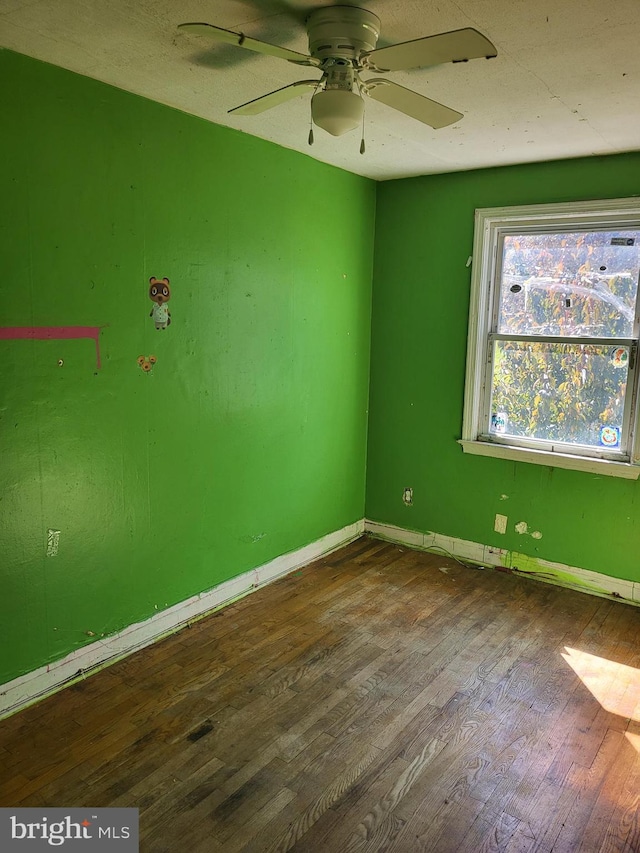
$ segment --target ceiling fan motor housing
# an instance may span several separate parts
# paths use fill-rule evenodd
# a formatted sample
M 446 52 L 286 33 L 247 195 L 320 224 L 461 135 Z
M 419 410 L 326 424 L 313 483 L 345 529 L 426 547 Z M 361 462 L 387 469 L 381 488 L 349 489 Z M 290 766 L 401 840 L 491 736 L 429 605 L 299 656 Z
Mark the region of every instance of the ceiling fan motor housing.
M 357 62 L 361 54 L 375 49 L 380 31 L 380 20 L 376 15 L 364 9 L 350 6 L 328 6 L 314 10 L 309 16 L 306 23 L 309 40 L 309 51 L 312 56 L 324 61 L 331 58 Z

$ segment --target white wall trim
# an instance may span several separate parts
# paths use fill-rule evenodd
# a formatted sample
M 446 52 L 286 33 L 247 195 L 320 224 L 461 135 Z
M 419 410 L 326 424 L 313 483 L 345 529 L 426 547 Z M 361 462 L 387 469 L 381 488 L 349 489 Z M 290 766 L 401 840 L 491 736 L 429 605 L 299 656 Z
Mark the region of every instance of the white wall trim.
M 423 533 L 365 519 L 365 532 L 377 538 L 405 545 L 415 549 L 437 552 L 479 565 L 505 569 L 517 575 L 530 577 L 534 579 L 631 604 L 640 605 L 640 583 L 612 577 L 601 573 L 529 556 L 515 551 L 477 543 L 431 532 Z
M 0 686 L 0 719 L 9 715 L 46 696 L 179 630 L 188 624 L 271 582 L 328 554 L 356 539 L 364 533 L 364 520 L 360 520 L 297 550 L 278 557 L 267 563 L 224 582 L 210 590 L 193 596 L 141 622 L 133 624 L 110 636 L 76 650 L 59 660 L 28 673 Z
M 480 440 L 469 441 L 462 439 L 457 441 L 462 447 L 465 453 L 531 463 L 542 464 L 563 469 L 584 471 L 607 476 L 613 476 L 637 480 L 640 476 L 640 465 L 597 457 L 589 457 L 542 450 Z

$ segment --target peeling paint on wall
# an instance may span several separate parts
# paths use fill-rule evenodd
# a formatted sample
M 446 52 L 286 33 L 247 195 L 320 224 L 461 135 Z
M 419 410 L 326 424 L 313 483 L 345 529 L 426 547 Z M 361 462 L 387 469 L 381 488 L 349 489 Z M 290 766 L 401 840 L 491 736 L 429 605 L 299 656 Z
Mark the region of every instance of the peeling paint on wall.
M 557 568 L 547 561 L 513 551 L 505 555 L 501 561 L 504 568 L 510 569 L 514 574 L 529 575 L 535 578 L 567 587 L 594 592 L 600 595 L 613 596 L 621 598 L 620 594 L 593 583 L 588 582 L 585 578 L 579 577 L 574 573 Z
M 530 535 L 533 539 L 540 540 L 542 537 L 542 533 L 536 530 L 531 532 L 529 530 L 528 524 L 522 520 L 515 525 L 515 532 L 521 535 Z
M 508 521 L 508 516 L 500 514 L 496 514 L 494 524 L 494 531 L 500 534 L 506 534 Z
M 47 556 L 52 557 L 57 555 L 58 553 L 60 530 L 48 529 L 47 538 L 47 548 L 46 552 Z

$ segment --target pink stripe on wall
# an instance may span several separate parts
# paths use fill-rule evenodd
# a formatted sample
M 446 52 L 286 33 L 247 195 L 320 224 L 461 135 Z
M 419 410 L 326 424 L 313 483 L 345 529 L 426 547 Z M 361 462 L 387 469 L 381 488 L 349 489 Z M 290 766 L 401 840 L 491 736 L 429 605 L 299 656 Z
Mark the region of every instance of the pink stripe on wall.
M 95 339 L 97 368 L 100 369 L 101 365 L 99 342 L 100 327 L 84 326 L 61 326 L 59 327 L 0 327 L 0 340 L 32 339 L 45 340 L 55 340 L 89 338 Z

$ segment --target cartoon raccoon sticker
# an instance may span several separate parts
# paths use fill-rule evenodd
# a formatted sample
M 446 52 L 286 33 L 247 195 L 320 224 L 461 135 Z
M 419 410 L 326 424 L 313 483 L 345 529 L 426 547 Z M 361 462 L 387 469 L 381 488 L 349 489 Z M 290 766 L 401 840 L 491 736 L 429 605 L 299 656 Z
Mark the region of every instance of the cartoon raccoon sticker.
M 170 290 L 170 283 L 168 278 L 158 279 L 152 276 L 149 281 L 149 297 L 155 304 L 149 316 L 153 318 L 156 330 L 165 329 L 171 322 L 171 315 L 166 303 L 169 301 L 171 295 Z

